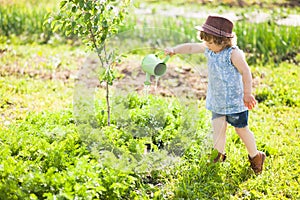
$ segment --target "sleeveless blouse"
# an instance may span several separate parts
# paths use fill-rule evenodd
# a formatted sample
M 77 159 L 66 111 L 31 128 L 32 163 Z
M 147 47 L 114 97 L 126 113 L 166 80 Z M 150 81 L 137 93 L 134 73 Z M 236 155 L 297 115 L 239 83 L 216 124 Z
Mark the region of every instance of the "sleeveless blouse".
M 216 53 L 206 48 L 205 55 L 208 60 L 208 87 L 206 101 L 206 108 L 211 111 L 215 113 L 222 114 L 228 114 L 239 113 L 248 110 L 245 106 L 243 100 L 243 87 L 242 76 L 237 69 L 231 62 L 231 56 L 232 50 L 236 48 L 240 51 L 237 47 L 232 47 L 224 49 L 220 52 Z

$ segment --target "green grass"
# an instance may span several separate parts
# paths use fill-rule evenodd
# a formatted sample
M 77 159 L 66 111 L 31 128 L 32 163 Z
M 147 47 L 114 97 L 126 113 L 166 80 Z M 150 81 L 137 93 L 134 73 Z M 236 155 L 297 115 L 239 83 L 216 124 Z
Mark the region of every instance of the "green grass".
M 212 151 L 210 113 L 204 107 L 205 102 L 193 99 L 188 101 L 179 97 L 171 98 L 149 95 L 141 95 L 134 92 L 124 95 L 117 90 L 111 92 L 112 114 L 112 126 L 106 127 L 105 98 L 102 88 L 96 88 L 93 116 L 87 122 L 85 116 L 79 116 L 74 113 L 73 95 L 76 89 L 74 85 L 75 77 L 47 79 L 43 74 L 78 70 L 85 61 L 85 54 L 82 48 L 71 43 L 59 45 L 63 40 L 52 37 L 48 45 L 39 45 L 40 41 L 29 32 L 30 43 L 21 43 L 17 36 L 1 36 L 0 105 L 0 199 L 225 199 L 300 199 L 299 182 L 300 157 L 299 148 L 300 97 L 299 86 L 300 71 L 298 65 L 278 59 L 276 64 L 260 57 L 252 67 L 253 78 L 259 82 L 255 86 L 254 93 L 260 104 L 250 112 L 250 128 L 254 132 L 258 148 L 267 154 L 263 173 L 257 177 L 250 168 L 245 147 L 232 127 L 228 128 L 226 150 L 228 157 L 225 163 L 212 164 L 211 159 L 216 152 Z M 265 48 L 274 50 L 269 56 L 286 54 L 292 46 L 299 46 L 295 38 L 299 28 L 278 27 L 273 24 L 260 24 L 257 28 L 258 32 L 252 32 L 253 26 L 242 22 L 240 35 L 246 35 L 241 41 L 241 45 L 256 38 L 263 37 L 265 29 L 270 34 Z M 154 49 L 182 39 L 193 40 L 195 36 L 190 29 L 196 22 L 189 19 L 177 19 L 181 29 L 170 19 L 162 20 L 156 19 L 148 24 L 159 24 L 178 33 L 162 32 L 135 32 L 140 36 L 137 46 L 142 42 Z M 127 60 L 140 62 L 139 50 L 127 54 Z M 167 41 L 157 40 L 149 41 L 150 33 L 157 38 L 167 38 Z M 53 6 L 52 1 L 40 1 L 41 5 Z M 151 152 L 144 154 L 145 145 L 151 145 Z M 133 18 L 127 28 L 135 26 Z M 186 65 L 183 58 L 177 64 Z M 290 45 L 282 46 L 282 41 L 286 42 Z M 26 1 L 18 1 L 19 4 L 26 4 Z M 248 44 L 258 45 L 257 41 Z M 27 12 L 21 9 L 20 14 Z
M 1 116 L 0 121 L 0 125 L 6 124 L 10 124 L 16 120 L 21 120 L 25 118 L 30 112 L 41 112 L 45 110 L 50 111 L 57 111 L 67 107 L 70 107 L 73 96 L 73 89 L 72 85 L 63 83 L 62 81 L 57 81 L 34 79 L 27 77 L 5 76 L 7 77 L 0 77 L 0 85 L 1 87 L 0 92 L 1 96 L 0 105 Z
M 42 72 L 48 72 L 70 70 L 77 70 L 82 64 L 86 60 L 84 60 L 87 53 L 82 46 L 74 46 L 67 43 L 59 45 L 51 45 L 53 44 L 43 45 L 34 44 L 26 45 L 12 45 L 4 44 L 0 45 L 0 48 L 2 52 L 1 57 L 0 64 L 3 68 L 8 67 L 13 69 L 16 68 L 21 68 L 24 70 L 40 70 L 42 74 Z M 70 59 L 71 56 L 74 59 Z
M 243 19 L 236 22 L 235 31 L 239 38 L 238 43 L 240 47 L 250 55 L 248 61 L 251 63 L 267 62 L 272 61 L 278 63 L 284 60 L 290 60 L 294 62 L 300 51 L 298 47 L 300 46 L 298 38 L 299 27 L 276 25 L 278 19 L 286 17 L 290 14 L 297 14 L 300 12 L 295 9 L 285 8 L 274 6 L 274 9 L 269 9 L 252 7 L 242 8 L 231 8 L 223 6 L 212 7 L 208 5 L 182 5 L 183 10 L 196 12 L 200 9 L 212 13 L 226 14 L 229 12 L 235 14 Z M 152 15 L 140 14 L 136 16 L 132 10 L 123 27 L 120 27 L 120 31 L 129 30 L 133 30 L 131 34 L 126 36 L 127 40 L 131 39 L 130 45 L 131 49 L 137 44 L 139 46 L 150 46 L 153 48 L 163 48 L 163 46 L 177 44 L 183 42 L 197 41 L 194 26 L 203 23 L 204 19 L 192 18 L 184 16 L 169 17 L 164 15 L 159 16 L 161 11 L 165 12 L 169 9 L 175 9 L 176 7 L 171 8 L 163 6 L 160 7 L 155 4 L 136 4 L 143 9 L 149 7 L 152 11 Z M 21 2 L 13 5 L 7 4 L 0 8 L 0 43 L 6 44 L 47 43 L 56 45 L 67 40 L 77 42 L 78 38 L 74 36 L 66 37 L 61 33 L 54 34 L 51 29 L 50 23 L 44 23 L 49 17 L 46 13 L 55 12 L 57 5 L 57 1 L 43 2 L 37 6 L 34 2 L 26 4 Z M 249 14 L 254 12 L 270 14 L 270 19 L 262 23 L 251 23 L 244 18 Z M 153 30 L 145 29 L 145 27 L 155 27 Z M 32 9 L 27 9 L 28 5 Z
M 271 16 L 270 21 L 259 23 L 252 23 L 244 19 L 236 22 L 235 25 L 234 32 L 236 32 L 238 40 L 237 41 L 239 47 L 247 53 L 247 59 L 250 64 L 257 64 L 261 62 L 265 63 L 272 62 L 279 63 L 282 61 L 298 62 L 296 58 L 300 51 L 300 45 L 297 34 L 300 30 L 300 27 L 296 26 L 291 26 L 277 25 L 275 21 L 277 17 L 277 13 Z M 138 46 L 150 47 L 159 49 L 165 46 L 174 46 L 181 43 L 188 42 L 200 42 L 197 38 L 197 32 L 194 28 L 196 25 L 203 24 L 205 19 L 186 18 L 181 16 L 175 17 L 164 17 L 158 19 L 156 15 L 143 17 L 132 18 L 125 29 L 131 31 L 131 35 L 127 35 L 124 38 L 125 41 L 129 40 L 134 41 L 125 47 L 130 48 L 138 48 Z M 122 32 L 120 34 L 122 37 Z
M 265 82 L 259 87 L 256 88 L 256 99 L 260 102 L 264 102 L 264 104 L 270 107 L 277 106 L 281 106 L 283 105 L 291 107 L 296 107 L 296 108 L 300 106 L 299 88 L 299 84 L 297 80 L 300 78 L 299 74 L 299 70 L 295 65 L 284 62 L 276 66 L 273 65 L 258 69 L 253 72 L 254 76 L 262 77 L 266 78 Z M 278 74 L 287 74 L 284 76 L 278 76 Z
M 151 96 L 145 97 L 133 93 L 126 96 L 112 96 L 113 104 L 112 127 L 105 127 L 105 106 L 103 93 L 100 89 L 96 94 L 96 124 L 86 124 L 76 125 L 72 105 L 74 86 L 72 82 L 64 82 L 60 80 L 44 80 L 37 77 L 30 77 L 17 74 L 1 77 L 1 111 L 0 142 L 2 147 L 0 159 L 1 179 L 0 183 L 1 199 L 55 199 L 93 198 L 104 199 L 281 199 L 299 199 L 299 193 L 299 132 L 299 93 L 297 81 L 300 73 L 296 65 L 285 63 L 278 65 L 257 66 L 252 69 L 255 78 L 260 77 L 260 83 L 255 89 L 255 96 L 261 98 L 259 104 L 250 114 L 250 128 L 255 134 L 258 148 L 268 154 L 263 175 L 255 176 L 249 166 L 246 149 L 232 128 L 229 126 L 226 149 L 228 157 L 226 163 L 212 164 L 210 160 L 211 137 L 210 114 L 204 107 L 204 102 L 194 101 L 198 108 L 189 107 L 193 102 L 185 103 L 179 99 Z M 11 58 L 18 58 L 20 63 L 41 50 L 47 61 L 49 55 L 65 51 L 64 48 L 50 48 L 47 54 L 43 46 L 36 46 L 20 56 L 6 55 L 7 66 L 12 64 Z M 157 144 L 161 139 L 171 145 L 168 151 L 181 153 L 182 157 L 178 160 L 159 150 Z M 145 143 L 151 143 L 154 152 L 144 157 Z M 143 134 L 133 134 L 137 128 L 144 131 Z M 63 65 L 64 70 L 75 66 Z M 14 49 L 27 49 L 21 46 Z M 69 57 L 78 55 L 70 53 Z M 192 113 L 189 109 L 194 109 Z M 127 113 L 122 115 L 117 113 Z

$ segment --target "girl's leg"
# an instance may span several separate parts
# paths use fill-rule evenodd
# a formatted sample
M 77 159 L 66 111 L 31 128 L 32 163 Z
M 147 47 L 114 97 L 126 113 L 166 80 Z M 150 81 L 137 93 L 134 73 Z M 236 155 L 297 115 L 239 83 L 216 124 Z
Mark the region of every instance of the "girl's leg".
M 253 134 L 249 129 L 247 125 L 246 127 L 242 128 L 235 128 L 235 129 L 237 133 L 240 137 L 244 143 L 247 149 L 249 155 L 248 155 L 251 166 L 251 167 L 257 175 L 261 173 L 263 169 L 263 165 L 266 157 L 265 153 L 257 150 L 255 139 Z
M 247 149 L 248 153 L 251 158 L 255 157 L 258 153 L 258 152 L 255 140 L 253 133 L 249 130 L 248 126 L 247 126 L 243 128 L 235 128 L 236 133 L 237 133 L 245 145 Z
M 213 136 L 214 148 L 218 150 L 219 153 L 224 154 L 225 152 L 226 134 L 227 123 L 226 120 L 225 116 L 220 116 L 222 117 L 218 117 L 212 120 L 213 132 Z

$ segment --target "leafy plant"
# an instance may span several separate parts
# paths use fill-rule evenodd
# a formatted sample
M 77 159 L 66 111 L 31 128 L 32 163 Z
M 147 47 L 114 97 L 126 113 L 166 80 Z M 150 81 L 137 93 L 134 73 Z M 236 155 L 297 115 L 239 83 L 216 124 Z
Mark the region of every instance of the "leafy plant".
M 298 86 L 299 73 L 299 69 L 296 68 L 292 65 L 286 62 L 282 62 L 278 67 L 273 67 L 272 73 L 265 74 L 265 81 L 264 79 L 265 84 L 262 85 L 256 89 L 256 98 L 258 102 L 262 102 L 266 105 L 272 107 L 270 106 L 275 106 L 282 105 L 292 107 L 299 107 L 300 103 L 299 96 L 300 96 Z M 276 74 L 281 74 L 284 76 L 279 76 Z M 288 82 L 290 84 L 285 84 Z
M 112 69 L 117 60 L 115 50 L 108 52 L 105 43 L 106 39 L 118 32 L 118 27 L 123 21 L 131 0 L 120 0 L 116 1 L 108 0 L 97 1 L 91 0 L 78 0 L 74 1 L 68 0 L 62 0 L 60 3 L 60 9 L 58 13 L 50 18 L 51 24 L 53 31 L 61 30 L 67 35 L 65 36 L 75 35 L 79 36 L 89 49 L 96 52 L 103 68 L 105 68 L 104 73 L 100 74 L 100 82 L 106 82 L 106 93 L 107 113 L 108 117 L 107 121 L 107 125 L 110 126 L 110 113 L 111 111 L 109 99 L 109 86 L 112 85 L 115 78 L 114 73 Z

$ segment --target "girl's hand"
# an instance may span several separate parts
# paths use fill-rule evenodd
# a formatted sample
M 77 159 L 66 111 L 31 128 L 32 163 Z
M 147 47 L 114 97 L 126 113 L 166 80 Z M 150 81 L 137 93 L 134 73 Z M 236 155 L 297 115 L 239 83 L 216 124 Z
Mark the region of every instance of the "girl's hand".
M 255 107 L 256 103 L 257 103 L 254 96 L 251 94 L 244 94 L 244 99 L 243 97 L 244 105 L 250 110 Z
M 174 48 L 169 47 L 164 50 L 164 51 L 166 55 L 170 55 L 171 56 L 175 55 L 175 53 Z

